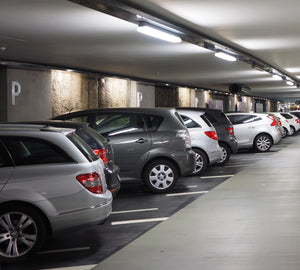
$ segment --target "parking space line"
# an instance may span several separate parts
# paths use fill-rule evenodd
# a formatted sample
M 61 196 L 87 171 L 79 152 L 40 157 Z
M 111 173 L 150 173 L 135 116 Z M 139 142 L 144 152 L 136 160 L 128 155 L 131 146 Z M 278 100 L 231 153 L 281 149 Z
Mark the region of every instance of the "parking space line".
M 222 178 L 231 177 L 235 175 L 217 175 L 215 176 L 203 176 L 199 178 L 204 179 L 218 178 Z
M 39 269 L 42 270 L 91 270 L 94 266 L 95 268 L 96 264 L 92 265 L 88 265 L 78 266 L 65 267 L 59 268 L 55 268 Z
M 138 223 L 155 222 L 164 221 L 168 219 L 168 217 L 161 217 L 163 218 L 159 218 L 143 219 L 129 220 L 121 221 L 111 222 L 111 224 L 112 226 L 119 225 L 136 224 Z
M 232 167 L 242 167 L 249 166 L 249 163 L 248 165 L 242 164 L 237 164 L 233 165 L 229 165 L 223 166 L 227 168 Z
M 47 250 L 38 252 L 38 254 L 44 254 L 55 253 L 66 252 L 79 251 L 88 250 L 91 248 L 89 247 L 79 247 L 77 248 L 64 249 L 52 250 Z
M 167 197 L 174 196 L 188 195 L 201 194 L 207 193 L 210 191 L 196 191 L 194 192 L 190 192 L 178 193 L 174 193 L 166 194 Z
M 177 189 L 190 188 L 196 188 L 199 186 L 195 185 L 191 185 L 193 186 L 178 186 L 173 189 Z
M 132 210 L 116 211 L 115 211 L 110 214 L 117 214 L 130 213 L 141 212 L 152 211 L 156 211 L 159 209 L 157 208 L 150 208 L 148 209 L 136 209 Z

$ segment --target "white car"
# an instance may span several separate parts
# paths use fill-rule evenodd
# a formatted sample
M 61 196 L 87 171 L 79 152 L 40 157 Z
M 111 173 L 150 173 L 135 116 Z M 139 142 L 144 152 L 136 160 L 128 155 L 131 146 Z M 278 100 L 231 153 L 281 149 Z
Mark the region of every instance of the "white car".
M 269 151 L 273 144 L 277 144 L 281 139 L 281 132 L 274 116 L 269 115 L 264 113 L 248 113 L 228 113 L 226 114 L 233 124 L 234 128 L 234 132 L 236 137 L 238 141 L 238 148 L 240 149 L 247 148 L 245 149 L 253 148 L 259 152 L 264 152 Z
M 285 136 L 290 135 L 292 134 L 291 127 L 287 119 L 282 115 L 281 114 L 280 112 L 270 112 L 269 114 L 276 116 L 278 119 L 279 117 L 280 123 L 281 125 L 283 130 L 282 134 L 282 138 L 287 137 Z
M 289 134 L 290 135 L 292 135 L 300 129 L 300 125 L 299 118 L 294 115 L 290 113 L 284 112 L 280 112 L 280 113 L 288 122 L 291 128 L 291 130 Z
M 199 175 L 205 170 L 208 165 L 214 164 L 220 160 L 222 156 L 222 151 L 219 145 L 216 131 L 213 126 L 205 116 L 205 112 L 189 110 L 183 110 L 177 109 L 178 113 L 179 113 L 188 129 L 191 136 L 191 142 L 193 151 L 196 153 L 196 168 L 192 175 Z

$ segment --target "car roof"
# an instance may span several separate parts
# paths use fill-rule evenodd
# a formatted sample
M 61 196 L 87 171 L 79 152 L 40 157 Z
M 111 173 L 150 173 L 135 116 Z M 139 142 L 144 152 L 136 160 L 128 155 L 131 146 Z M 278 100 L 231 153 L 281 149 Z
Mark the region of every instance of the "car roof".
M 3 124 L 22 125 L 46 126 L 49 127 L 49 126 L 56 127 L 67 128 L 78 129 L 88 127 L 88 123 L 82 122 L 65 121 L 59 120 L 49 120 L 45 121 L 28 121 L 12 122 L 8 122 Z M 1 122 L 0 124 L 2 124 Z

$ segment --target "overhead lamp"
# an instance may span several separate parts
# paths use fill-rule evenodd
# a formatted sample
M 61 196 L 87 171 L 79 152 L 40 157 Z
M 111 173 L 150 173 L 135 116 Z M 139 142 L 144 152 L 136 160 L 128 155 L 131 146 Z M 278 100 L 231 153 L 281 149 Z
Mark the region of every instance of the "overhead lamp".
M 143 22 L 138 25 L 137 30 L 139 32 L 156 38 L 170 42 L 175 43 L 179 43 L 183 40 L 181 38 L 171 33 L 154 26 Z
M 282 76 L 276 73 L 274 73 L 273 72 L 272 77 L 277 80 L 282 80 Z
M 236 61 L 237 61 L 237 57 L 232 55 L 233 54 L 226 53 L 222 51 L 217 51 L 215 54 L 215 56 L 224 60 L 233 62 Z
M 296 85 L 295 84 L 292 80 L 286 80 L 286 84 L 292 86 Z

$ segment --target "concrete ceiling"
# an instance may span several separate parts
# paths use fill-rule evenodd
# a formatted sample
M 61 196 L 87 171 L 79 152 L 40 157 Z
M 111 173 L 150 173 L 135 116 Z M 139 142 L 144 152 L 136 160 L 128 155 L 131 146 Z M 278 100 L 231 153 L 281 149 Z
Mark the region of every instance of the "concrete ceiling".
M 250 95 L 286 100 L 300 100 L 300 15 L 300 0 L 254 0 L 250 1 L 238 0 L 122 0 L 76 0 L 72 1 L 62 0 L 0 0 L 0 65 L 22 63 L 51 66 L 60 68 L 101 73 L 149 81 L 154 81 L 196 88 L 204 88 L 227 91 L 230 84 L 240 84 L 251 88 Z M 182 43 L 176 44 L 165 42 L 136 32 L 138 20 L 140 20 L 139 14 L 145 20 L 166 25 L 179 32 L 183 39 Z M 242 57 L 236 62 L 228 62 L 215 57 L 211 44 L 216 48 L 226 48 Z M 283 77 L 288 77 L 295 82 L 295 86 L 289 86 L 282 80 L 275 80 L 270 73 L 274 71 L 279 72 Z M 266 71 L 260 71 L 252 67 L 257 64 Z

